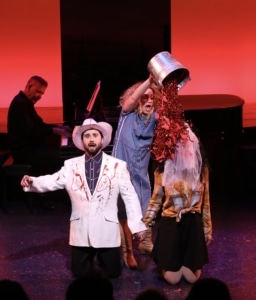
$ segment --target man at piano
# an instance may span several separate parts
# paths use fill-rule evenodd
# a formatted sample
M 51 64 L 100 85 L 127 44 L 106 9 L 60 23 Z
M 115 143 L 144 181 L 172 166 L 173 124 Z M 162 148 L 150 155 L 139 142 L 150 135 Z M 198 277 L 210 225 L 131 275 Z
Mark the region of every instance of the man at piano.
M 142 221 L 142 212 L 138 197 L 131 182 L 126 162 L 109 155 L 101 151 L 108 146 L 111 140 L 112 130 L 112 126 L 105 122 L 96 122 L 92 117 L 84 120 L 83 124 L 74 128 L 72 138 L 74 145 L 80 150 L 85 151 L 83 155 L 65 160 L 63 165 L 60 170 L 53 174 L 36 177 L 24 176 L 21 181 L 21 185 L 26 192 L 37 192 L 41 193 L 61 189 L 66 189 L 71 201 L 72 207 L 72 211 L 70 219 L 70 232 L 69 243 L 71 246 L 71 259 L 72 271 L 75 277 L 82 277 L 93 264 L 95 255 L 97 257 L 99 264 L 111 279 L 119 276 L 122 270 L 120 251 L 121 237 L 118 217 L 117 204 L 119 193 L 125 204 L 129 228 L 133 234 L 140 240 L 144 239 L 146 231 L 146 227 Z
M 36 172 L 49 172 L 58 170 L 61 164 L 59 163 L 59 150 L 52 146 L 44 144 L 45 138 L 54 134 L 58 135 L 71 136 L 71 132 L 65 126 L 49 124 L 45 123 L 41 117 L 38 114 L 34 106 L 41 98 L 47 89 L 48 83 L 46 80 L 39 76 L 32 76 L 27 83 L 24 90 L 19 92 L 12 100 L 8 110 L 7 123 L 8 137 L 10 149 L 15 163 L 23 163 L 32 165 L 33 171 Z

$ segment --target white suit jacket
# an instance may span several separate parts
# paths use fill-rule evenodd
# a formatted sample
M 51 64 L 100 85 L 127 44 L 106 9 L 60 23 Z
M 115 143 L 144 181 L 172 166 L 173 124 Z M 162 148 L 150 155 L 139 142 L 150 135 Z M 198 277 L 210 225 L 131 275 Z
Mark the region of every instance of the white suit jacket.
M 44 192 L 64 189 L 68 192 L 72 206 L 72 211 L 70 219 L 70 231 L 69 244 L 75 246 L 91 246 L 95 248 L 112 247 L 119 247 L 121 242 L 120 239 L 120 232 L 119 223 L 117 215 L 117 202 L 119 193 L 122 197 L 126 207 L 128 223 L 131 232 L 134 233 L 146 230 L 145 224 L 141 221 L 142 217 L 141 208 L 138 197 L 130 180 L 130 175 L 127 169 L 126 162 L 113 157 L 103 152 L 102 163 L 99 178 L 93 194 L 90 192 L 85 175 L 85 155 L 69 159 L 65 161 L 63 167 L 57 172 L 53 174 L 36 177 L 32 177 L 33 181 L 32 186 L 26 191 L 37 192 Z

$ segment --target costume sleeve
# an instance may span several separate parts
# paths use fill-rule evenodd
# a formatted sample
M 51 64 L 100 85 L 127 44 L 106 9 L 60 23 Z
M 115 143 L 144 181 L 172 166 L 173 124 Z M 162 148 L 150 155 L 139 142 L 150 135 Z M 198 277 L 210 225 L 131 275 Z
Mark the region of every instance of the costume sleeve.
M 43 175 L 37 177 L 31 176 L 32 181 L 33 181 L 31 186 L 30 187 L 25 189 L 26 192 L 31 192 L 42 193 L 64 189 L 66 185 L 67 179 L 66 173 L 67 175 L 69 171 L 70 172 L 66 167 L 66 165 L 63 165 L 60 170 L 52 174 Z
M 160 209 L 162 205 L 162 200 L 164 192 L 163 190 L 162 181 L 163 174 L 156 170 L 154 173 L 154 187 L 151 199 L 150 199 L 148 207 L 144 217 L 143 216 L 143 221 L 147 227 L 151 227 L 154 225 L 154 221 L 156 217 L 158 212 Z
M 122 198 L 124 202 L 126 210 L 127 215 L 128 225 L 132 233 L 133 234 L 142 231 L 146 230 L 146 226 L 145 225 L 142 221 L 142 212 L 140 203 L 136 192 L 132 183 L 130 179 L 130 174 L 128 171 L 126 162 L 122 161 L 119 161 L 120 168 L 119 183 L 119 187 L 120 195 Z
M 202 206 L 202 215 L 204 231 L 205 235 L 213 234 L 212 233 L 212 222 L 211 217 L 210 202 L 209 183 L 209 167 L 207 166 L 205 166 L 202 171 L 202 182 L 204 185 L 203 203 Z

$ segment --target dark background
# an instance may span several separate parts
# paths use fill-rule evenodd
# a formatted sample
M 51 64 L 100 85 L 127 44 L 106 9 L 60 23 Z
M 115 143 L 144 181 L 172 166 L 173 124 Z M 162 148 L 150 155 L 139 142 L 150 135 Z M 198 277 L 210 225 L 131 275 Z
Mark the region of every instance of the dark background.
M 154 55 L 162 51 L 170 51 L 170 0 L 155 1 L 151 0 L 131 0 L 127 1 L 105 0 L 86 1 L 82 0 L 60 0 L 61 22 L 62 71 L 63 93 L 63 103 L 64 121 L 68 122 L 74 120 L 79 112 L 85 110 L 97 82 L 101 79 L 101 87 L 97 102 L 104 106 L 118 106 L 119 96 L 123 91 L 136 81 L 146 79 L 148 75 L 147 64 Z

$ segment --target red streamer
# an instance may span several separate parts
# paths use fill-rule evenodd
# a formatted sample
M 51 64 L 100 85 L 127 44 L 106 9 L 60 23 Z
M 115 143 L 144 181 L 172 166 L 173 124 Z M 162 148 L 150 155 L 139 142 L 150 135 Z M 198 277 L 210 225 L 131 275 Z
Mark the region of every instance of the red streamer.
M 154 139 L 152 144 L 151 151 L 153 159 L 154 159 L 160 162 L 164 161 L 169 158 L 170 159 L 174 158 L 176 148 L 176 144 L 179 138 L 183 138 L 186 134 L 188 125 L 185 122 L 184 111 L 180 102 L 178 98 L 178 92 L 177 83 L 174 79 L 164 85 L 163 92 L 162 103 L 158 108 L 157 112 L 159 116 L 158 121 L 154 135 Z

